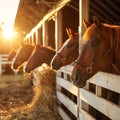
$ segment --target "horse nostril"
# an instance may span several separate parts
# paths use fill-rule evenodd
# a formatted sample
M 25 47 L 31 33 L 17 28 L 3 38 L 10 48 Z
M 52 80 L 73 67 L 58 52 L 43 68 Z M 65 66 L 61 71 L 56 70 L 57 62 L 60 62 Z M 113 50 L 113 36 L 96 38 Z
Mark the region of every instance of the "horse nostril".
M 13 65 L 13 67 L 12 65 L 13 69 L 17 69 L 17 65 Z
M 30 70 L 25 68 L 25 72 L 30 73 Z

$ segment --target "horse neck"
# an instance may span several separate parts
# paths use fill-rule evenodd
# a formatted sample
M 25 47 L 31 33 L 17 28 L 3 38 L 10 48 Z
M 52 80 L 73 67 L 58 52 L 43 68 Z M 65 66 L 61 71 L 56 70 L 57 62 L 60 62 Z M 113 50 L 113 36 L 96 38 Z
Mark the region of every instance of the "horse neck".
M 114 42 L 113 49 L 112 64 L 113 66 L 120 75 L 120 27 L 117 26 L 116 28 L 116 26 L 112 28 L 114 32 L 113 33 L 113 38 Z
M 34 49 L 34 46 L 31 46 L 29 50 L 31 51 L 31 54 Z
M 57 52 L 53 49 L 49 49 L 48 47 L 47 51 L 49 55 L 48 57 L 52 58 L 55 54 Z
M 26 58 L 27 56 L 27 59 L 30 57 L 34 50 L 34 46 L 31 46 L 28 50 L 27 54 Z

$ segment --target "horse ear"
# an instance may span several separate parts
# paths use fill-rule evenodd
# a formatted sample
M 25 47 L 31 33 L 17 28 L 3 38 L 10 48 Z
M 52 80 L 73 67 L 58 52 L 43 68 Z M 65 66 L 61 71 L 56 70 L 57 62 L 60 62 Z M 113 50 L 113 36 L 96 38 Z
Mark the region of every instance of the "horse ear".
M 91 23 L 90 23 L 84 19 L 83 22 L 83 26 L 84 24 L 85 28 L 89 28 L 87 27 L 91 26 Z
M 73 36 L 72 31 L 70 28 L 66 28 L 66 32 L 67 32 L 69 38 Z
M 96 25 L 96 26 L 100 26 L 101 24 L 100 20 L 95 16 L 93 16 L 93 20 Z

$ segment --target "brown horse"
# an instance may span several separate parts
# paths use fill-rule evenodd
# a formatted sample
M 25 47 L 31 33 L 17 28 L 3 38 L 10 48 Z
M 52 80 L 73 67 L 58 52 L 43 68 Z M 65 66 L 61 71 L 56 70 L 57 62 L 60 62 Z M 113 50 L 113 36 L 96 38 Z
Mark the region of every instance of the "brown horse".
M 16 51 L 14 50 L 10 52 L 8 57 L 8 61 L 12 61 L 16 54 Z
M 22 44 L 14 58 L 12 65 L 13 69 L 18 69 L 22 64 L 28 60 L 32 53 L 34 49 L 34 46 L 33 46 L 29 44 Z
M 96 73 L 100 70 L 102 70 L 108 66 L 108 65 L 112 64 L 112 65 L 118 73 L 119 75 L 120 73 L 120 26 L 114 26 L 106 24 L 101 23 L 97 17 L 94 17 L 94 23 L 90 25 L 85 22 L 84 20 L 85 25 L 87 28 L 86 32 L 84 34 L 82 41 L 82 47 L 80 50 L 80 54 L 72 71 L 72 73 L 71 77 L 73 81 L 73 83 L 79 87 L 83 87 L 86 85 L 86 81 Z
M 68 38 L 60 49 L 53 58 L 51 62 L 51 67 L 56 70 L 60 69 L 60 67 L 67 65 L 71 63 L 75 60 L 76 60 L 79 54 L 79 46 L 78 35 L 77 33 L 73 33 L 70 29 L 67 29 L 67 33 L 69 38 Z
M 52 59 L 56 52 L 54 49 L 49 48 L 40 46 L 41 45 L 36 45 L 36 46 L 33 53 L 29 59 L 25 67 L 25 72 L 29 72 L 28 73 L 37 67 L 42 65 L 44 63 L 48 64 L 49 66 Z

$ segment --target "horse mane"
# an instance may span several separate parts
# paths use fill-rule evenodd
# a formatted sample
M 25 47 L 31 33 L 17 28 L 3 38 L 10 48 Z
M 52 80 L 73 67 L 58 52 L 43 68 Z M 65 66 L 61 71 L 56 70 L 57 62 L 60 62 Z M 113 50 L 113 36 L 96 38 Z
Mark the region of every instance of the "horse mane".
M 51 47 L 47 46 L 49 47 L 45 47 L 50 50 L 55 51 L 55 49 Z
M 50 52 L 51 50 L 51 52 L 55 52 L 55 49 L 52 48 L 48 46 L 48 47 L 43 46 L 39 45 L 36 45 L 35 50 L 36 48 L 40 49 L 38 48 L 43 49 L 45 49 Z
M 118 27 L 113 27 L 114 29 L 114 35 L 115 33 L 114 38 L 116 42 L 115 47 L 114 46 L 116 54 L 120 60 L 120 26 Z
M 104 24 L 105 27 L 112 28 L 113 36 L 113 41 L 115 44 L 115 46 L 113 48 L 115 53 L 114 53 L 119 59 L 120 57 L 120 26 L 116 25 L 114 25 Z

